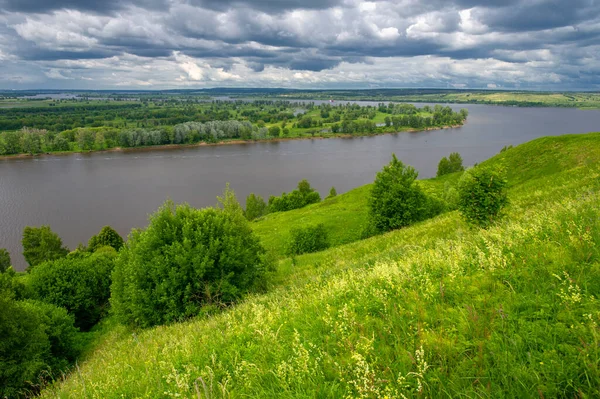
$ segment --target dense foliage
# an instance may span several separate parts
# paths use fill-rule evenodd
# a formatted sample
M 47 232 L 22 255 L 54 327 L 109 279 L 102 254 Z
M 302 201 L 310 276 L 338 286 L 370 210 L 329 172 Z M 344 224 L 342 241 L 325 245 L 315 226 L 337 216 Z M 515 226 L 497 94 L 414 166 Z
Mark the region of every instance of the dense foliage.
M 85 331 L 94 326 L 106 312 L 110 295 L 111 274 L 113 269 L 116 252 L 98 252 L 93 254 L 85 253 L 70 255 L 66 258 L 45 262 L 35 267 L 31 272 L 29 278 L 29 285 L 32 293 L 36 299 L 62 307 L 74 316 L 76 326 Z
M 310 186 L 309 182 L 305 179 L 299 182 L 296 190 L 289 193 L 282 193 L 281 197 L 272 196 L 269 198 L 268 207 L 269 212 L 279 212 L 292 210 L 301 208 L 310 204 L 316 203 L 321 201 L 320 194 Z
M 64 309 L 45 303 L 27 300 L 16 300 L 13 293 L 0 288 L 0 397 L 14 398 L 25 397 L 39 390 L 44 384 L 46 380 L 59 376 L 61 372 L 65 372 L 70 364 L 78 354 L 79 348 L 76 329 L 73 324 L 73 317 Z
M 457 172 L 464 171 L 463 160 L 459 153 L 453 152 L 447 157 L 443 157 L 440 161 L 438 165 L 437 173 L 437 177 L 448 174 Z
M 250 221 L 262 216 L 266 213 L 268 209 L 266 203 L 262 197 L 251 193 L 246 200 L 246 208 L 244 213 L 247 219 Z
M 101 230 L 97 235 L 92 236 L 88 242 L 88 250 L 93 252 L 99 248 L 107 246 L 114 248 L 117 252 L 124 245 L 124 241 L 122 238 L 114 229 L 109 226 L 104 226 Z
M 288 244 L 288 254 L 293 255 L 299 255 L 305 253 L 310 253 L 320 251 L 329 248 L 329 241 L 328 234 L 323 223 L 318 225 L 293 228 L 290 231 L 290 238 Z
M 474 225 L 485 228 L 487 227 L 498 218 L 504 206 L 508 203 L 506 187 L 507 183 L 505 175 L 505 171 L 500 168 L 491 168 L 479 166 L 469 170 L 464 174 L 459 183 L 458 190 L 459 197 L 458 204 L 458 209 L 467 222 Z
M 189 99 L 156 99 L 152 101 L 114 98 L 111 102 L 100 101 L 66 100 L 38 102 L 37 106 L 30 106 L 31 102 L 12 103 L 10 107 L 0 109 L 0 155 L 29 154 L 69 151 L 93 151 L 117 148 L 130 148 L 146 146 L 214 143 L 226 140 L 267 140 L 282 137 L 296 137 L 337 134 L 371 134 L 457 125 L 463 124 L 467 114 L 466 110 L 454 113 L 450 107 L 439 106 L 418 108 L 410 104 L 381 103 L 377 106 L 352 104 L 333 104 L 325 103 L 318 106 L 311 102 L 303 103 L 283 101 L 256 100 L 251 102 L 215 100 L 211 102 Z
M 51 230 L 49 226 L 45 225 L 40 227 L 32 227 L 28 226 L 24 229 L 22 241 L 23 249 L 23 256 L 31 268 L 41 263 L 46 261 L 58 259 L 66 256 L 69 252 L 67 248 L 63 246 L 61 238 Z
M 0 248 L 0 273 L 2 273 L 8 270 L 8 269 L 11 265 L 11 261 L 10 256 L 7 250 L 3 248 Z
M 111 290 L 111 302 L 115 314 L 122 322 L 148 326 L 176 321 L 197 314 L 202 305 L 228 303 L 237 299 L 252 287 L 263 276 L 264 268 L 263 249 L 240 209 L 232 208 L 218 209 L 210 208 L 198 210 L 186 205 L 174 205 L 168 202 L 151 216 L 149 226 L 144 230 L 134 230 L 116 262 Z
M 376 176 L 369 200 L 369 226 L 376 232 L 383 232 L 407 226 L 440 213 L 443 207 L 438 201 L 426 195 L 421 189 L 419 185 L 415 183 L 418 173 L 413 167 L 405 165 L 392 153 L 392 159 Z

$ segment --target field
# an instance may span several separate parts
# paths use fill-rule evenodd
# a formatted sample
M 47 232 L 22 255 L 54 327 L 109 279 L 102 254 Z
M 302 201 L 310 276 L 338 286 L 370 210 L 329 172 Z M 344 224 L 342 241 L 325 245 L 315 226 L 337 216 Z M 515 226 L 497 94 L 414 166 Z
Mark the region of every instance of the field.
M 596 397 L 600 396 L 600 313 L 597 299 L 600 294 L 600 133 L 539 139 L 508 150 L 485 162 L 504 165 L 509 173 L 509 205 L 504 220 L 487 230 L 470 229 L 454 211 L 404 229 L 358 242 L 356 234 L 364 216 L 368 187 L 363 187 L 305 209 L 270 215 L 253 224 L 266 246 L 280 253 L 288 225 L 325 222 L 337 245 L 320 253 L 298 256 L 295 263 L 283 257 L 269 292 L 253 296 L 225 311 L 178 324 L 137 331 L 105 321 L 95 345 L 70 376 L 43 391 L 42 398 L 109 398 L 160 397 L 213 398 L 254 397 L 269 398 L 328 397 L 388 398 L 407 397 Z M 457 181 L 457 175 L 420 183 L 434 191 Z

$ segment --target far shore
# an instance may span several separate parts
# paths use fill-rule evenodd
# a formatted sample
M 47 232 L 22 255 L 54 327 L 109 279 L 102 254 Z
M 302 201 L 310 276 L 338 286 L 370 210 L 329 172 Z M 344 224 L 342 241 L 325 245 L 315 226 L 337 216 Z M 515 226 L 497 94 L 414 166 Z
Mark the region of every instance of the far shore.
M 252 140 L 227 140 L 214 143 L 210 143 L 202 142 L 190 144 L 168 144 L 151 146 L 133 147 L 118 147 L 102 150 L 80 151 L 64 151 L 50 152 L 35 154 L 24 154 L 0 155 L 0 160 L 26 159 L 30 159 L 47 156 L 61 156 L 79 154 L 79 155 L 97 153 L 108 153 L 117 152 L 126 153 L 143 152 L 159 150 L 170 150 L 186 148 L 191 148 L 207 146 L 213 146 L 243 144 L 248 144 L 297 140 L 304 140 L 342 138 L 369 137 L 381 135 L 414 132 L 448 129 L 461 127 L 463 125 L 451 125 L 440 127 L 431 127 L 423 129 L 410 129 L 394 132 L 390 132 L 359 134 L 356 135 L 343 133 L 337 134 L 330 133 L 326 135 L 305 136 L 293 137 L 282 137 L 270 139 Z

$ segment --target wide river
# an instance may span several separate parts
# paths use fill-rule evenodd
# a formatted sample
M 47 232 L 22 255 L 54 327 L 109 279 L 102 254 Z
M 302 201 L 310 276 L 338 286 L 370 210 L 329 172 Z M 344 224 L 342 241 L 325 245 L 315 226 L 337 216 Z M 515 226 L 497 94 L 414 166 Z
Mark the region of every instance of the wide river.
M 26 264 L 22 256 L 21 235 L 25 226 L 50 225 L 69 248 L 75 248 L 80 241 L 84 243 L 103 226 L 110 225 L 125 237 L 133 227 L 145 227 L 149 215 L 167 199 L 202 207 L 216 204 L 216 199 L 229 181 L 241 201 L 251 192 L 267 197 L 292 190 L 300 179 L 306 179 L 325 196 L 332 185 L 341 193 L 373 181 L 375 175 L 394 153 L 404 162 L 416 167 L 423 179 L 434 175 L 440 158 L 454 151 L 460 152 L 467 166 L 487 159 L 507 145 L 516 145 L 542 136 L 600 131 L 600 111 L 552 108 L 524 108 L 478 105 L 451 105 L 455 109 L 466 108 L 470 111 L 467 123 L 462 128 L 355 138 L 302 140 L 118 153 L 75 154 L 24 159 L 0 160 L 0 248 L 8 248 L 16 270 L 23 270 Z

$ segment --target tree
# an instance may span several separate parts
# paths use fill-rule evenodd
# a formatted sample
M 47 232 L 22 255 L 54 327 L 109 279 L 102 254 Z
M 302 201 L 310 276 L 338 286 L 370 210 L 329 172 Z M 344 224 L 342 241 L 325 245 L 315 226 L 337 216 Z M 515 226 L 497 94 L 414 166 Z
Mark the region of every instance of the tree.
M 9 253 L 6 249 L 2 248 L 0 248 L 0 273 L 2 273 L 6 272 L 11 265 L 11 261 Z
M 215 208 L 195 209 L 186 204 L 176 206 L 171 202 L 166 203 L 150 217 L 150 222 L 146 230 L 133 230 L 126 246 L 122 249 L 116 262 L 111 289 L 111 305 L 118 320 L 125 323 L 146 326 L 172 322 L 195 315 L 206 304 L 223 304 L 233 302 L 263 279 L 266 263 L 263 248 L 251 228 L 233 194 L 227 192 L 221 202 L 223 209 Z
M 486 228 L 492 224 L 500 215 L 502 210 L 508 203 L 506 188 L 507 182 L 504 170 L 498 167 L 492 168 L 480 166 L 469 170 L 462 177 L 458 186 L 458 208 L 460 213 L 468 223 L 479 227 Z
M 22 140 L 21 138 L 22 143 L 21 147 L 22 147 L 23 152 L 29 153 L 31 155 L 41 153 L 41 139 L 40 132 L 36 129 L 23 129 Z
M 418 173 L 412 166 L 405 166 L 393 153 L 391 162 L 378 172 L 372 188 L 369 200 L 369 221 L 372 229 L 376 232 L 383 232 L 407 226 L 416 222 L 432 216 L 440 211 L 439 207 L 433 205 L 434 201 L 426 196 L 415 182 Z
M 116 250 L 111 252 L 98 252 L 93 254 L 85 253 L 39 264 L 30 272 L 29 282 L 31 291 L 36 299 L 64 308 L 75 317 L 75 325 L 85 331 L 94 326 L 105 312 L 110 295 L 110 287 L 111 275 L 114 265 L 114 260 L 117 255 Z
M 24 228 L 22 243 L 24 251 L 23 254 L 30 267 L 33 267 L 43 262 L 58 259 L 66 256 L 69 252 L 67 248 L 63 246 L 61 238 L 51 230 L 49 226 L 42 226 L 38 228 L 28 226 Z
M 270 136 L 275 138 L 280 136 L 281 130 L 280 126 L 274 125 L 268 128 L 269 136 Z
M 391 125 L 391 118 L 388 116 L 387 115 L 384 119 L 385 125 L 386 127 L 390 127 Z
M 335 188 L 335 187 L 332 186 L 330 190 L 329 195 L 325 198 L 328 199 L 332 198 L 336 196 L 337 196 L 337 192 Z
M 88 242 L 88 250 L 93 252 L 99 248 L 106 246 L 112 247 L 118 252 L 124 244 L 124 240 L 114 229 L 109 226 L 104 226 L 98 234 L 94 236 L 92 236 Z
M 77 343 L 77 331 L 73 324 L 73 317 L 68 315 L 66 310 L 52 305 L 34 301 L 18 301 L 13 299 L 9 292 L 0 292 L 0 360 L 0 397 L 6 397 L 13 398 L 22 397 L 24 390 L 34 390 L 50 377 L 57 376 L 62 372 L 66 372 L 69 364 L 74 361 L 79 351 L 79 347 Z
M 452 152 L 449 157 L 448 159 L 449 161 L 449 165 L 451 173 L 460 172 L 460 171 L 464 171 L 463 160 L 460 154 L 456 152 Z
M 248 220 L 253 220 L 265 214 L 267 210 L 267 205 L 262 197 L 251 193 L 246 200 L 246 206 L 245 215 Z
M 12 132 L 3 132 L 2 136 L 4 143 L 4 154 L 17 154 L 22 152 L 21 137 L 22 133 L 18 132 Z
M 439 177 L 450 173 L 450 168 L 449 161 L 447 157 L 443 157 L 439 162 L 436 176 Z
M 439 165 L 438 163 L 437 177 L 448 174 L 457 172 L 464 171 L 463 162 L 462 158 L 458 152 L 452 152 L 448 158 L 444 157 L 440 160 Z

